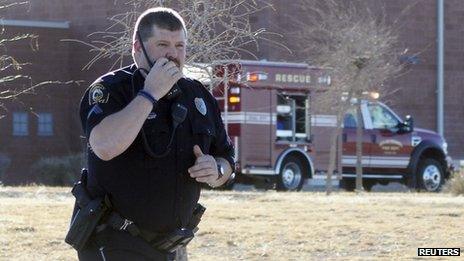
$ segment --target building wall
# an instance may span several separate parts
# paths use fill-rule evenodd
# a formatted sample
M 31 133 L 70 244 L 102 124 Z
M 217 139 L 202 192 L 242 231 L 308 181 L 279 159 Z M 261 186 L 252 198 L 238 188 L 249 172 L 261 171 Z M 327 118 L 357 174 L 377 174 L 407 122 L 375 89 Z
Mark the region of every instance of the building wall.
M 464 26 L 462 22 L 464 19 L 464 2 L 457 0 L 447 0 L 445 3 L 445 73 L 444 93 L 445 97 L 445 136 L 447 139 L 450 147 L 449 151 L 454 158 L 464 159 L 464 104 L 463 100 L 464 94 Z
M 0 132 L 4 138 L 0 139 L 0 153 L 7 155 L 11 162 L 10 166 L 1 179 L 6 184 L 35 182 L 35 175 L 30 170 L 30 166 L 42 157 L 59 156 L 74 154 L 82 151 L 83 143 L 81 127 L 78 111 L 80 99 L 86 88 L 98 77 L 109 70 L 112 64 L 109 60 L 97 63 L 88 70 L 83 70 L 84 66 L 94 57 L 95 53 L 89 53 L 89 49 L 85 45 L 74 42 L 63 42 L 64 38 L 89 41 L 88 35 L 94 32 L 105 30 L 110 24 L 107 18 L 119 12 L 121 8 L 117 1 L 109 0 L 94 1 L 48 0 L 46 1 L 30 1 L 29 4 L 3 10 L 0 16 L 5 19 L 14 20 L 57 22 L 69 22 L 69 29 L 57 29 L 42 27 L 27 27 L 5 26 L 4 38 L 25 33 L 32 33 L 39 36 L 39 50 L 32 51 L 28 41 L 22 41 L 14 44 L 14 48 L 8 48 L 7 53 L 22 61 L 31 62 L 30 66 L 25 66 L 21 73 L 32 77 L 34 83 L 51 80 L 58 80 L 63 82 L 72 81 L 79 83 L 63 84 L 51 84 L 37 90 L 35 95 L 24 95 L 18 100 L 14 100 L 6 104 L 8 110 L 4 113 L 4 118 L 0 119 Z M 37 116 L 33 113 L 52 111 L 54 120 L 54 135 L 50 137 L 37 137 Z M 16 137 L 12 135 L 12 124 L 13 112 L 28 111 L 29 121 L 29 135 L 25 137 Z
M 76 153 L 81 149 L 81 132 L 78 114 L 78 106 L 82 93 L 93 80 L 108 70 L 111 65 L 110 61 L 103 61 L 84 71 L 83 66 L 96 54 L 88 52 L 88 47 L 78 43 L 62 42 L 61 39 L 75 39 L 88 41 L 87 35 L 93 32 L 105 30 L 110 24 L 106 18 L 128 10 L 123 1 L 105 0 L 96 1 L 49 0 L 45 1 L 32 1 L 27 8 L 9 8 L 0 15 L 6 19 L 53 21 L 69 21 L 70 27 L 66 29 L 5 27 L 7 35 L 24 32 L 32 32 L 39 35 L 40 51 L 32 52 L 26 42 L 6 51 L 11 54 L 31 61 L 32 65 L 25 68 L 23 73 L 33 77 L 34 83 L 46 80 L 80 81 L 80 84 L 58 85 L 49 86 L 38 91 L 36 95 L 25 95 L 20 101 L 8 104 L 9 110 L 4 118 L 0 120 L 0 153 L 6 152 L 14 159 L 14 163 L 7 173 L 7 181 L 18 182 L 26 182 L 34 179 L 28 168 L 34 161 L 43 156 Z M 401 16 L 399 25 L 400 47 L 409 49 L 408 53 L 417 55 L 417 64 L 409 64 L 404 74 L 389 83 L 399 87 L 397 95 L 388 99 L 390 105 L 400 115 L 411 114 L 414 118 L 417 126 L 436 130 L 436 0 L 420 0 L 405 15 Z M 464 150 L 461 145 L 464 144 L 464 105 L 461 101 L 464 93 L 461 85 L 464 79 L 464 66 L 462 62 L 464 55 L 464 27 L 460 22 L 464 16 L 464 2 L 459 0 L 446 0 L 445 8 L 445 136 L 448 141 L 451 157 L 464 159 Z M 273 37 L 277 41 L 281 41 L 292 50 L 286 51 L 271 44 L 263 42 L 257 52 L 258 59 L 295 62 L 307 60 L 297 55 L 300 44 L 289 40 L 286 34 L 292 31 L 291 17 L 299 17 L 301 11 L 292 1 L 274 0 L 274 10 L 268 9 L 253 17 L 252 23 L 255 28 L 268 28 L 272 31 L 280 32 L 284 37 Z M 29 107 L 34 111 L 49 110 L 55 113 L 54 137 L 34 137 L 34 115 L 30 112 L 30 134 L 28 138 L 20 138 L 11 136 L 11 113 L 17 110 L 30 111 Z M 384 6 L 388 21 L 396 20 L 408 1 L 400 0 L 366 0 L 365 3 L 375 7 Z
M 34 174 L 30 172 L 30 166 L 41 157 L 71 154 L 79 149 L 74 141 L 73 126 L 69 121 L 70 115 L 74 114 L 73 107 L 68 105 L 73 102 L 73 97 L 69 95 L 76 86 L 72 84 L 46 84 L 15 99 L 8 101 L 4 104 L 7 110 L 1 112 L 3 117 L 0 121 L 0 152 L 8 156 L 11 161 L 11 166 L 2 178 L 5 183 L 15 183 L 35 180 Z M 68 35 L 69 29 L 31 28 L 12 26 L 6 26 L 5 38 L 28 33 L 39 35 L 39 48 L 32 51 L 29 39 L 14 43 L 14 47 L 8 46 L 6 51 L 20 62 L 26 62 L 30 64 L 24 66 L 24 70 L 10 73 L 33 76 L 32 80 L 27 79 L 15 81 L 11 84 L 6 85 L 5 88 L 12 89 L 23 89 L 45 81 L 55 81 L 66 82 L 72 77 L 66 68 L 69 58 L 70 49 L 68 43 L 59 42 L 61 38 Z M 28 121 L 28 134 L 24 136 L 13 136 L 13 114 L 18 112 L 27 113 Z M 38 136 L 38 113 L 52 113 L 53 127 L 53 136 Z

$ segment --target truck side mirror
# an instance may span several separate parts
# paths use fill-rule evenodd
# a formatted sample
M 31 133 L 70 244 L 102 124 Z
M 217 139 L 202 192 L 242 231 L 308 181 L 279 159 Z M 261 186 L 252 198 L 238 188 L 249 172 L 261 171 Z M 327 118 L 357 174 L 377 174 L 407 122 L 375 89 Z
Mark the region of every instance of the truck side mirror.
M 412 132 L 414 129 L 414 120 L 410 115 L 406 115 L 405 120 L 403 124 L 403 130 L 406 132 Z

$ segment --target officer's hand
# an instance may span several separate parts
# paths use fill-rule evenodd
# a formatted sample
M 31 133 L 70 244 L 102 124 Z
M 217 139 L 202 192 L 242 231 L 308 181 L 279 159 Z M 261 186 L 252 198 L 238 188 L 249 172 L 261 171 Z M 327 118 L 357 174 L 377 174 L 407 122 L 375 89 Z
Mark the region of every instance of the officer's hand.
M 146 77 L 145 76 L 144 90 L 150 93 L 154 98 L 158 100 L 167 94 L 176 82 L 182 77 L 182 73 L 180 69 L 174 62 L 167 59 L 168 58 L 162 58 L 158 59 Z
M 197 182 L 208 183 L 212 183 L 216 181 L 218 177 L 218 173 L 217 164 L 215 158 L 210 155 L 204 155 L 200 148 L 197 144 L 193 147 L 193 151 L 196 158 L 195 165 L 189 168 L 188 171 L 191 177 L 196 179 Z

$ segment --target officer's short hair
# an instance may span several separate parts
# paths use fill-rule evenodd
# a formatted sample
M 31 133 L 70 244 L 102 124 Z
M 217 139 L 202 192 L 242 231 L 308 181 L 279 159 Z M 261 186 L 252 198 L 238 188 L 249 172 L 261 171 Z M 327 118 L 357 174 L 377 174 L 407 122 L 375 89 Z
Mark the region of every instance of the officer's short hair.
M 153 25 L 156 25 L 158 28 L 172 31 L 176 31 L 182 29 L 187 37 L 187 32 L 184 20 L 175 10 L 169 8 L 159 7 L 148 9 L 139 16 L 135 25 L 135 29 L 133 37 L 134 42 L 137 38 L 137 31 L 138 31 L 143 41 L 145 41 L 149 38 L 153 36 Z

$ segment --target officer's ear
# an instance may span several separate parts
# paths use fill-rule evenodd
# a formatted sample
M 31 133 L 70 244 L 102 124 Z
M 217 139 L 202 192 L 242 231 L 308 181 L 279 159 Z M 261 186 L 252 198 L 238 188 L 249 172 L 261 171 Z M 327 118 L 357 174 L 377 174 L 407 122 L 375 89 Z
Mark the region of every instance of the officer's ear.
M 135 39 L 134 43 L 133 41 L 133 48 L 135 52 L 140 52 L 138 53 L 142 52 L 142 48 L 139 40 L 138 39 Z

